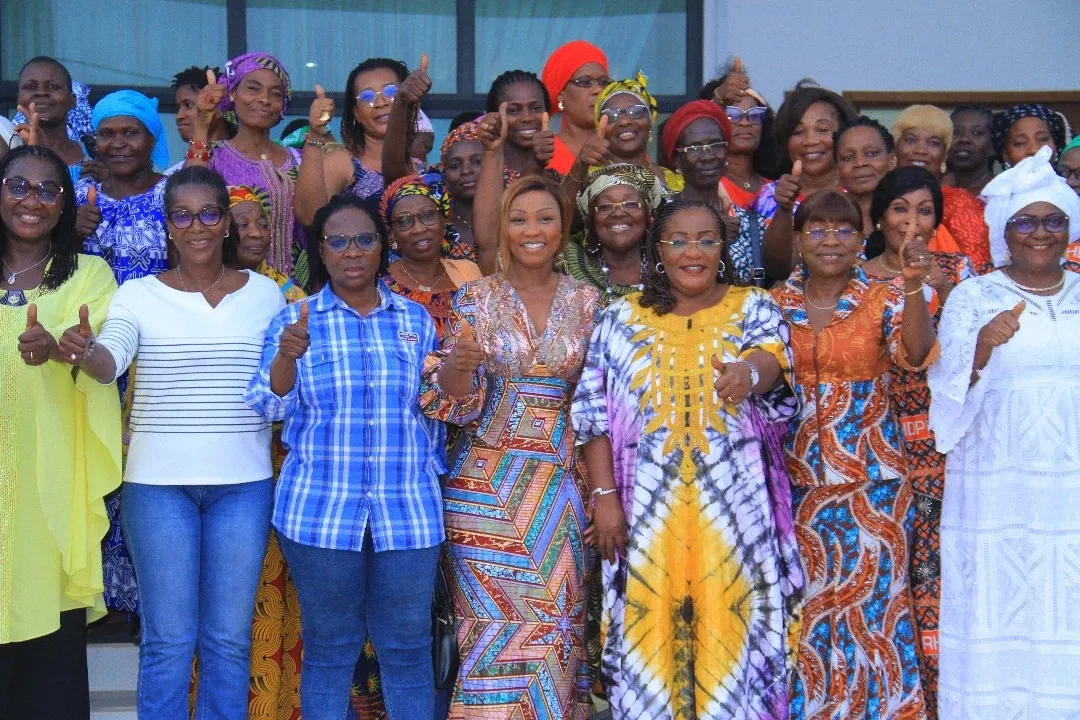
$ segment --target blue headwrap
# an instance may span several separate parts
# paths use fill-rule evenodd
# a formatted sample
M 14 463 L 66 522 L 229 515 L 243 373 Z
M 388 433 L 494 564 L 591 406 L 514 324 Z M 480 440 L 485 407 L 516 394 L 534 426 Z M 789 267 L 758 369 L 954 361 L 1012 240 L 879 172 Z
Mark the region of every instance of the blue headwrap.
M 166 135 L 157 111 L 158 101 L 133 90 L 121 90 L 105 96 L 93 107 L 92 122 L 93 128 L 96 133 L 101 122 L 109 118 L 120 116 L 129 116 L 138 119 L 154 137 L 155 142 L 151 155 L 152 163 L 159 168 L 167 168 L 169 164 L 169 154 Z

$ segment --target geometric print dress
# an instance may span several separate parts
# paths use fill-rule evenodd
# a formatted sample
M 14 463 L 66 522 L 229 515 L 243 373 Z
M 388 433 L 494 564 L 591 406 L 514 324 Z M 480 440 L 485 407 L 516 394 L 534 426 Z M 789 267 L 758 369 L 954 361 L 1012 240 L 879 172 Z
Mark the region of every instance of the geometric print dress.
M 590 681 L 584 646 L 586 591 L 584 579 L 590 549 L 584 544 L 586 485 L 569 418 L 571 396 L 583 364 L 590 335 L 599 312 L 599 291 L 584 283 L 560 274 L 546 327 L 538 332 L 513 286 L 498 274 L 464 284 L 456 296 L 440 350 L 430 354 L 425 362 L 420 401 L 427 415 L 464 428 L 450 455 L 450 470 L 444 491 L 446 538 L 444 559 L 458 630 L 460 668 L 450 707 L 451 720 L 586 720 L 590 704 Z M 474 377 L 473 394 L 451 398 L 438 387 L 438 372 L 467 323 L 483 351 L 483 362 Z
M 787 421 L 796 414 L 787 326 L 773 298 L 758 288 L 730 287 L 720 302 L 686 317 L 639 306 L 640 295 L 632 295 L 609 306 L 593 336 L 586 365 L 576 391 L 572 415 L 579 445 L 607 436 L 612 446 L 616 486 L 628 523 L 628 547 L 614 562 L 603 562 L 604 679 L 614 717 L 641 720 L 725 720 L 731 718 L 786 719 L 802 578 L 792 524 L 789 487 L 779 443 L 769 446 L 767 424 Z M 782 371 L 780 387 L 735 406 L 716 397 L 712 355 L 729 364 L 760 350 L 775 357 Z

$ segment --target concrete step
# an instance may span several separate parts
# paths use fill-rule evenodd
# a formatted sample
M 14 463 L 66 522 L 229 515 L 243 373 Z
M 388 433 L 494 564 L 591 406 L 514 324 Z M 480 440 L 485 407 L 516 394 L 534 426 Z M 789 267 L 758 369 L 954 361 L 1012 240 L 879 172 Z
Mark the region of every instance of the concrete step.
M 138 646 L 130 643 L 118 643 L 114 644 L 90 644 L 87 649 L 88 669 L 90 692 L 91 720 L 137 720 L 136 707 L 136 692 L 138 669 Z
M 90 694 L 91 720 L 137 720 L 136 705 L 136 693 L 132 691 L 96 691 L 92 690 Z

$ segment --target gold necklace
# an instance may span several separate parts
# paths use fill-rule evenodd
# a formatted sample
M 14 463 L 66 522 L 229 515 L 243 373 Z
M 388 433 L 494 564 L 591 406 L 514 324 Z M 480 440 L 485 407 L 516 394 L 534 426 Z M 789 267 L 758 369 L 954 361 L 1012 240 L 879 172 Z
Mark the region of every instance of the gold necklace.
M 807 304 L 818 310 L 825 311 L 836 309 L 839 300 L 838 298 L 835 302 L 828 306 L 820 306 L 813 302 L 809 297 L 809 280 L 804 287 L 804 298 Z
M 899 275 L 902 271 L 902 269 L 895 269 L 889 265 L 886 261 L 886 256 L 884 252 L 879 257 L 879 264 L 888 272 L 895 275 Z
M 223 277 L 225 269 L 224 265 L 222 265 L 218 278 L 210 285 L 202 290 L 197 291 L 202 295 L 217 285 Z M 182 271 L 177 266 L 177 272 L 182 284 L 182 286 L 185 292 L 189 292 L 186 286 Z
M 1056 283 L 1050 286 L 1038 288 L 1023 285 L 1017 281 L 1010 275 L 1006 272 L 1006 276 L 1020 289 L 1032 293 L 1038 293 L 1056 291 L 1061 289 L 1064 285 L 1066 278 L 1065 272 L 1062 271 L 1060 280 Z
M 752 186 L 752 175 L 750 179 L 742 180 L 729 172 L 725 174 L 728 179 L 734 182 L 742 187 L 743 189 L 750 190 Z
M 445 267 L 440 260 L 440 271 L 434 281 L 433 285 L 429 286 L 423 284 L 414 276 L 408 270 L 405 266 L 404 262 L 399 262 L 399 268 L 419 287 L 417 288 L 423 292 L 432 292 L 434 288 L 446 273 Z

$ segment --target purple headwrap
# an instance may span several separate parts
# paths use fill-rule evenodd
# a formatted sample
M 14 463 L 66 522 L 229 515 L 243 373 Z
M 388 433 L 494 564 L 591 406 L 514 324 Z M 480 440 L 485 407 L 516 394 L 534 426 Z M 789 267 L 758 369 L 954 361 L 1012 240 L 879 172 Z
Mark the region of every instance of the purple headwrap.
M 284 87 L 284 95 L 282 109 L 282 115 L 287 111 L 291 97 L 291 80 L 289 74 L 279 60 L 267 53 L 254 52 L 239 56 L 227 62 L 225 66 L 225 76 L 224 81 L 229 91 L 218 107 L 225 113 L 233 111 L 235 107 L 231 97 L 245 76 L 257 70 L 264 69 L 270 70 L 281 79 Z

